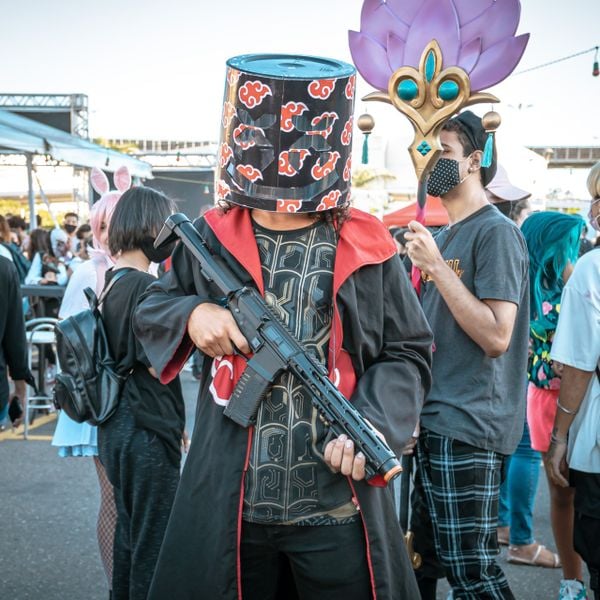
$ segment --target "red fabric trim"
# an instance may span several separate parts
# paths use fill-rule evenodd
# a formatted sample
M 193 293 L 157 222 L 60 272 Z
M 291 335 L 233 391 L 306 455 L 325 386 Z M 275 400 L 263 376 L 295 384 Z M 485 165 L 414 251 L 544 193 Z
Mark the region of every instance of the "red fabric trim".
M 336 368 L 343 341 L 343 329 L 337 303 L 337 294 L 344 283 L 355 271 L 364 266 L 374 264 L 381 264 L 395 255 L 397 251 L 396 245 L 385 227 L 379 220 L 372 216 L 356 209 L 351 209 L 350 217 L 342 226 L 336 252 L 333 289 L 334 311 L 329 360 L 332 369 Z
M 187 333 L 187 324 L 182 340 L 160 375 L 159 380 L 161 384 L 168 384 L 177 376 L 185 364 L 193 349 L 193 344 Z
M 254 430 L 254 426 L 251 426 L 248 431 L 248 440 L 245 461 L 240 487 L 240 497 L 238 513 L 237 551 L 237 562 L 236 566 L 237 576 L 238 600 L 242 600 L 242 585 L 241 562 L 241 546 L 242 526 L 243 506 L 244 498 L 245 476 L 248 468 L 252 442 L 252 438 Z
M 366 542 L 366 548 L 367 562 L 370 576 L 372 596 L 372 600 L 377 600 L 377 594 L 376 589 L 374 572 L 370 548 L 370 543 L 368 533 L 368 531 L 359 505 L 358 507 L 360 515 Z M 351 478 L 347 477 L 350 486 L 354 497 L 357 498 L 356 491 Z
M 207 223 L 223 246 L 229 251 L 251 276 L 263 296 L 264 288 L 260 258 L 254 236 L 249 209 L 235 207 L 225 213 L 216 208 L 205 213 L 204 217 Z

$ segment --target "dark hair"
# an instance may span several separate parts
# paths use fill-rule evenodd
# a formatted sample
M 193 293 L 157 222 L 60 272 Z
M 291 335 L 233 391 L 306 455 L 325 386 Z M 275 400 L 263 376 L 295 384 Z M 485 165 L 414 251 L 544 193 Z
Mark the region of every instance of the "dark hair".
M 18 216 L 11 216 L 8 220 L 9 225 L 11 229 L 23 229 L 23 230 L 27 229 L 27 225 L 26 220 Z
M 443 125 L 442 130 L 456 133 L 460 144 L 463 148 L 463 157 L 467 157 L 475 151 L 483 151 L 485 144 L 486 134 L 478 119 L 470 111 L 466 111 L 460 115 L 449 120 Z M 497 166 L 497 154 L 496 145 L 494 142 L 493 151 L 492 164 L 488 167 L 479 167 L 479 175 L 483 188 L 487 186 L 496 174 Z M 465 113 L 470 113 L 468 120 L 472 127 L 479 125 L 478 131 L 467 131 L 468 125 L 460 118 L 465 119 Z M 474 145 L 479 143 L 479 146 Z
M 43 254 L 50 253 L 50 234 L 46 229 L 37 228 L 30 232 L 30 239 L 27 252 L 29 260 L 32 261 L 36 254 L 40 252 Z
M 161 193 L 147 187 L 139 186 L 130 189 L 125 192 L 117 204 L 111 220 L 108 243 L 111 254 L 115 256 L 120 252 L 140 249 L 149 237 L 155 238 L 168 216 L 174 212 L 175 206 L 171 200 Z
M 79 215 L 76 213 L 72 212 L 68 212 L 64 215 L 64 219 L 66 219 L 70 217 L 75 217 L 78 221 L 79 219 Z
M 86 223 L 83 224 L 77 228 L 76 233 L 76 238 L 81 240 L 82 239 L 88 235 L 91 234 L 91 225 Z

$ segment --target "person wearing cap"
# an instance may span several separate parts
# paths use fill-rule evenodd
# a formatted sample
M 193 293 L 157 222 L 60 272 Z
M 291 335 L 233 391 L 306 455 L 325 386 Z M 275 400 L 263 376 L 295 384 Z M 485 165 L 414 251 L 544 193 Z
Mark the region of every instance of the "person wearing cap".
M 432 370 L 433 384 L 420 415 L 421 431 L 417 447 L 417 474 L 413 508 L 413 528 L 416 550 L 423 555 L 423 567 L 416 572 L 423 599 L 436 598 L 436 577 L 447 576 L 455 598 L 514 598 L 505 576 L 495 559 L 499 552 L 496 534 L 499 491 L 505 457 L 513 453 L 520 439 L 524 420 L 528 332 L 528 263 L 526 246 L 518 227 L 490 205 L 484 190 L 496 173 L 495 149 L 484 166 L 486 135 L 479 117 L 467 110 L 445 124 L 441 133 L 442 155 L 428 179 L 428 193 L 440 197 L 449 215 L 449 225 L 433 236 L 415 220 L 409 224 L 410 232 L 406 234 L 409 258 L 422 273 L 422 304 L 435 338 Z
M 172 270 L 149 291 L 138 307 L 133 326 L 163 383 L 176 374 L 195 345 L 205 355 L 193 438 L 150 593 L 149 600 L 207 598 L 259 600 L 281 598 L 364 600 L 371 598 L 411 600 L 419 595 L 393 502 L 393 491 L 377 477 L 365 481 L 365 460 L 345 435 L 327 440 L 328 429 L 312 405 L 310 393 L 286 371 L 277 379 L 259 406 L 255 425 L 246 430 L 222 414 L 246 362 L 233 351 L 249 352 L 248 343 L 213 287 L 206 282 L 191 254 L 181 244 L 172 255 Z M 229 60 L 220 159 L 216 180 L 221 207 L 209 211 L 194 223 L 213 253 L 219 255 L 245 284 L 256 287 L 289 328 L 327 370 L 339 389 L 385 438 L 398 457 L 410 439 L 430 380 L 431 333 L 388 232 L 379 220 L 349 207 L 351 131 L 355 68 L 331 59 L 258 55 Z
M 485 188 L 485 192 L 488 199 L 503 214 L 512 220 L 520 227 L 524 220 L 528 217 L 531 212 L 531 207 L 529 203 L 530 193 L 512 184 L 509 179 L 506 171 L 502 165 L 498 164 L 496 175 Z

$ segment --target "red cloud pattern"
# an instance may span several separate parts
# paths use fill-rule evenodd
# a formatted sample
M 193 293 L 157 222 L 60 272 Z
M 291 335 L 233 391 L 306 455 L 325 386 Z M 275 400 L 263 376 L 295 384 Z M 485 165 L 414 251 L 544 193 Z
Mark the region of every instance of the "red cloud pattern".
M 280 127 L 283 132 L 290 132 L 294 130 L 294 125 L 291 118 L 294 116 L 300 115 L 309 108 L 302 102 L 297 102 L 291 101 L 281 106 L 281 114 Z
M 348 80 L 348 81 L 345 87 L 345 94 L 346 98 L 350 100 L 350 99 L 354 98 L 356 80 L 356 76 L 352 75 Z
M 347 122 L 345 123 L 344 128 L 341 134 L 341 142 L 344 146 L 348 146 L 351 142 L 352 136 L 353 118 L 351 115 Z
M 310 155 L 310 151 L 305 149 L 298 150 L 281 151 L 278 162 L 278 171 L 279 175 L 288 176 L 294 176 L 302 169 L 306 157 Z M 299 165 L 297 169 L 290 163 L 290 153 L 297 153 L 299 156 Z
M 341 194 L 340 190 L 333 190 L 322 198 L 320 204 L 317 206 L 316 211 L 322 211 L 332 209 L 336 207 Z
M 324 79 L 322 80 L 313 80 L 308 86 L 308 91 L 311 97 L 317 99 L 325 99 L 329 98 L 335 87 L 336 80 L 330 79 Z
M 231 193 L 231 189 L 229 185 L 222 179 L 217 182 L 216 189 L 217 196 L 219 200 L 225 200 Z
M 229 145 L 225 142 L 223 142 L 220 147 L 219 152 L 219 164 L 221 168 L 225 167 L 233 155 L 233 151 Z
M 222 121 L 223 127 L 228 127 L 230 124 L 233 118 L 237 113 L 234 105 L 230 101 L 226 101 L 224 105 Z
M 293 200 L 277 199 L 276 212 L 294 213 L 300 210 L 302 206 L 302 200 Z
M 352 157 L 350 154 L 347 159 L 343 172 L 343 180 L 347 182 L 351 179 L 351 167 Z
M 246 141 L 241 141 L 238 139 L 244 130 L 249 129 L 254 129 L 261 132 L 264 136 L 264 130 L 260 128 L 256 127 L 252 127 L 244 124 L 240 124 L 233 132 L 233 139 L 235 144 L 241 147 L 242 150 L 246 150 L 252 147 L 256 144 L 254 140 Z
M 260 81 L 256 80 L 257 81 L 247 81 L 238 91 L 238 96 L 241 102 L 248 108 L 253 108 L 261 103 L 266 96 L 272 96 L 272 92 L 270 87 Z
M 264 179 L 261 171 L 251 165 L 237 165 L 236 170 L 246 178 L 252 182 Z
M 329 157 L 325 164 L 321 165 L 319 163 L 315 164 L 311 170 L 311 174 L 315 180 L 320 180 L 332 172 L 335 168 L 336 164 L 340 157 L 339 152 L 335 151 L 331 152 Z
M 333 119 L 325 130 L 311 131 L 305 132 L 309 135 L 321 135 L 326 138 L 331 134 L 333 126 L 335 122 L 339 117 L 336 112 L 325 112 L 320 115 L 313 118 L 311 122 L 312 125 L 315 126 L 319 124 L 321 120 L 328 118 Z

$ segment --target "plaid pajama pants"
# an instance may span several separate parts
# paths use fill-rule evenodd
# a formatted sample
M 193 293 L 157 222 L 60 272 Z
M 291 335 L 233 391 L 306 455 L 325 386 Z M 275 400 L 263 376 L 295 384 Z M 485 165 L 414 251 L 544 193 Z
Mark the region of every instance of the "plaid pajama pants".
M 438 560 L 452 588 L 454 600 L 515 600 L 503 572 L 494 559 L 499 553 L 496 533 L 498 513 L 498 502 L 504 456 L 494 451 L 483 450 L 422 428 L 417 447 L 417 474 L 413 499 L 413 526 L 418 552 L 425 553 L 424 562 L 430 573 L 435 572 L 435 564 Z M 423 515 L 422 508 L 427 509 L 428 515 Z M 421 511 L 423 518 L 419 518 L 419 506 Z

